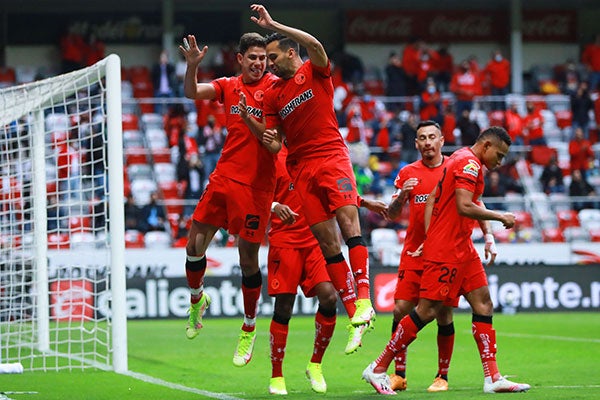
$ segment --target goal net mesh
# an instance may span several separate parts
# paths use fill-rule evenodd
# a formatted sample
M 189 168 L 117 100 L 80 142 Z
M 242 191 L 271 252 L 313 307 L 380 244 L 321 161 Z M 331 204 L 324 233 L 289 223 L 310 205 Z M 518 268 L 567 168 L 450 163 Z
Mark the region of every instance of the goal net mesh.
M 107 119 L 107 58 L 91 67 L 44 80 L 0 90 L 0 363 L 21 362 L 26 370 L 50 370 L 96 368 L 112 369 L 111 296 L 111 220 L 109 214 L 109 176 Z M 110 189 L 122 192 L 122 184 Z

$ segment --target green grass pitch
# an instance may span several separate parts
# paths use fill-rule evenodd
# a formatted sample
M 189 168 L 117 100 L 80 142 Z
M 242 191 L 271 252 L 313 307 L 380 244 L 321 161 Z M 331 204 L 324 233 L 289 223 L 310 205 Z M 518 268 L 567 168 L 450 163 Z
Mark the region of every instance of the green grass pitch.
M 128 321 L 129 370 L 155 380 L 153 384 L 130 376 L 95 370 L 25 373 L 21 375 L 0 375 L 0 399 L 56 400 L 175 399 L 181 400 L 207 398 L 226 399 L 252 399 L 273 398 L 267 393 L 270 374 L 268 318 L 260 318 L 257 323 L 258 333 L 253 360 L 246 367 L 236 368 L 230 363 L 242 319 L 205 319 L 205 328 L 195 340 L 185 339 L 186 320 Z M 500 396 L 533 399 L 600 399 L 600 375 L 597 370 L 600 357 L 600 312 L 584 313 L 521 313 L 513 316 L 495 315 L 494 320 L 499 351 L 497 355 L 500 371 L 514 380 L 530 383 L 532 388 L 527 394 L 504 394 Z M 284 371 L 290 399 L 312 399 L 323 397 L 341 399 L 379 398 L 371 386 L 361 380 L 361 373 L 365 366 L 379 355 L 390 335 L 391 314 L 379 314 L 374 331 L 365 336 L 362 349 L 352 355 L 344 355 L 347 317 L 341 313 L 333 340 L 324 358 L 323 367 L 328 386 L 328 393 L 322 396 L 312 392 L 303 372 L 311 354 L 314 329 L 313 318 L 295 317 L 291 319 Z M 437 367 L 434 323 L 427 325 L 409 349 L 407 375 L 408 391 L 398 393 L 398 399 L 465 399 L 487 397 L 482 391 L 483 376 L 474 341 L 470 333 L 470 314 L 461 313 L 455 316 L 456 342 L 450 373 L 450 391 L 445 393 L 427 393 L 426 389 L 433 379 Z

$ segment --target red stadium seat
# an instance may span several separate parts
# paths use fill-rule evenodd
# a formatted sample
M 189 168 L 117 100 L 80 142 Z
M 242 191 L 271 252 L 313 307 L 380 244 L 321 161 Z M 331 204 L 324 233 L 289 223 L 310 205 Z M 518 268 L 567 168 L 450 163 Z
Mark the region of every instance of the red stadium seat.
M 513 211 L 513 214 L 515 214 L 516 223 L 520 226 L 523 227 L 533 227 L 533 220 L 532 216 L 529 212 L 525 211 Z
M 52 233 L 48 234 L 48 244 L 47 242 L 48 249 L 65 249 L 69 248 L 69 238 L 68 234 L 64 233 Z
M 558 228 L 545 228 L 542 232 L 542 238 L 543 242 L 565 242 L 565 239 L 562 230 Z
M 123 131 L 132 130 L 139 130 L 139 122 L 138 117 L 134 114 L 128 114 L 126 113 L 122 115 L 122 119 Z
M 579 227 L 580 224 L 577 212 L 573 210 L 561 210 L 556 213 L 560 229 L 564 229 L 568 227 Z
M 125 244 L 126 248 L 144 248 L 145 246 L 144 240 L 144 236 L 140 231 L 134 230 L 129 230 L 125 231 Z
M 73 216 L 69 218 L 69 228 L 71 232 L 87 232 L 91 231 L 91 221 L 90 217 L 86 216 Z
M 553 156 L 557 158 L 558 154 L 556 149 L 551 147 L 545 146 L 533 146 L 531 151 L 529 155 L 530 161 L 535 164 L 543 166 L 547 166 L 550 160 Z
M 555 114 L 557 122 L 557 126 L 561 129 L 563 129 L 572 126 L 572 112 L 569 110 L 559 110 L 555 112 Z
M 590 241 L 595 242 L 600 242 L 600 228 L 596 228 L 594 229 L 590 229 L 589 231 L 590 237 Z
M 147 155 L 147 150 L 143 148 L 127 148 L 125 151 L 125 163 L 127 166 L 135 164 L 148 164 Z

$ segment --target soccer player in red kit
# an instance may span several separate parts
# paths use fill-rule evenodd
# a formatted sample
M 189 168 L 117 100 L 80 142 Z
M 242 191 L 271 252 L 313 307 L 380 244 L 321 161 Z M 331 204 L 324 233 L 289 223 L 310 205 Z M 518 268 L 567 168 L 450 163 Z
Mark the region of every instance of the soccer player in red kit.
M 426 120 L 418 123 L 415 145 L 421 155 L 421 159 L 406 166 L 401 169 L 394 183 L 397 190 L 393 197 L 388 210 L 389 218 L 393 220 L 399 216 L 404 204 L 409 203 L 409 223 L 398 270 L 398 278 L 394 297 L 395 303 L 392 334 L 395 332 L 400 320 L 412 310 L 418 302 L 421 277 L 423 270 L 422 257 L 414 256 L 425 239 L 424 215 L 426 200 L 440 178 L 448 158 L 443 156 L 441 151 L 444 141 L 440 126 L 434 121 Z M 452 310 L 455 301 L 445 303 L 436 317 L 438 324 L 438 373 L 428 391 L 444 391 L 448 389 L 448 371 L 454 344 L 454 330 Z M 406 349 L 402 349 L 395 357 L 395 373 L 390 376 L 391 390 L 405 390 L 407 386 L 406 375 Z
M 346 350 L 347 355 L 353 353 L 361 344 L 362 335 L 372 326 L 375 315 L 370 298 L 368 251 L 361 233 L 357 203 L 358 195 L 348 149 L 339 131 L 333 105 L 333 89 L 330 61 L 321 43 L 310 34 L 274 21 L 263 6 L 254 4 L 250 9 L 259 14 L 250 18 L 261 27 L 275 31 L 267 40 L 268 67 L 280 78 L 265 94 L 266 138 L 270 137 L 280 146 L 280 133 L 284 134 L 288 144 L 287 168 L 303 201 L 303 212 L 312 231 L 318 241 L 326 261 L 329 275 L 351 320 L 350 336 Z M 338 227 L 349 249 L 350 269 L 344 257 L 338 233 Z M 310 59 L 305 63 L 300 56 L 298 44 L 305 47 Z
M 202 317 L 211 300 L 203 290 L 203 283 L 206 267 L 206 251 L 217 230 L 221 227 L 227 229 L 232 234 L 239 235 L 239 260 L 242 271 L 242 290 L 244 301 L 244 320 L 233 359 L 234 366 L 244 366 L 251 360 L 256 334 L 255 330 L 256 314 L 262 283 L 262 277 L 258 261 L 258 251 L 266 231 L 275 183 L 275 157 L 250 130 L 241 116 L 240 97 L 244 97 L 244 117 L 263 119 L 262 100 L 266 89 L 276 77 L 269 73 L 265 74 L 266 64 L 265 39 L 257 33 L 246 33 L 240 38 L 237 60 L 241 67 L 240 76 L 218 78 L 209 83 L 197 83 L 198 67 L 208 51 L 207 45 L 199 49 L 194 35 L 188 35 L 180 49 L 187 62 L 184 89 L 186 97 L 193 99 L 206 99 L 223 102 L 226 112 L 226 127 L 228 132 L 220 158 L 198 203 L 195 210 L 186 248 L 186 274 L 191 293 L 190 315 L 186 335 L 190 339 L 196 337 L 202 327 Z
M 445 301 L 451 301 L 463 294 L 472 307 L 473 313 L 472 324 L 473 334 L 480 354 L 485 377 L 483 389 L 485 393 L 512 392 L 522 392 L 529 389 L 530 385 L 511 382 L 499 373 L 495 358 L 496 350 L 495 332 L 492 326 L 493 305 L 490 299 L 485 272 L 471 240 L 473 220 L 498 220 L 507 228 L 513 227 L 516 217 L 510 213 L 501 213 L 487 209 L 477 203 L 483 191 L 483 166 L 491 170 L 498 166 L 508 152 L 511 142 L 508 134 L 502 127 L 490 127 L 480 134 L 475 144 L 470 148 L 463 148 L 454 153 L 443 169 L 441 178 L 427 200 L 425 215 L 426 237 L 422 251 L 424 267 L 417 307 L 401 320 L 394 335 L 378 358 L 363 371 L 363 378 L 381 394 L 394 394 L 386 370 L 396 354 L 415 340 L 419 331 L 436 317 Z
M 282 368 L 288 333 L 288 327 L 299 286 L 307 298 L 317 296 L 319 305 L 315 317 L 315 338 L 312 356 L 305 371 L 313 389 L 316 393 L 325 393 L 327 388 L 321 366 L 323 355 L 329 344 L 335 328 L 337 293 L 329 278 L 324 259 L 317 242 L 301 212 L 302 203 L 286 170 L 285 159 L 287 152 L 284 146 L 279 153 L 276 167 L 277 177 L 269 234 L 268 275 L 268 293 L 275 298 L 274 310 L 270 329 L 272 375 L 268 391 L 272 394 L 287 394 Z

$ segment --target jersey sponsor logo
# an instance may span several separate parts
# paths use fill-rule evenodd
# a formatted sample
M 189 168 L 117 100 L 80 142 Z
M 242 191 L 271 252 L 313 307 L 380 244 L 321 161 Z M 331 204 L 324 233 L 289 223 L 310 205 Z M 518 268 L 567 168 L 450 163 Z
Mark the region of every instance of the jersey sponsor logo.
M 244 228 L 245 227 L 246 229 L 257 230 L 259 227 L 260 223 L 260 219 L 259 215 L 247 214 L 245 220 Z
M 306 77 L 304 74 L 300 73 L 299 73 L 295 75 L 294 80 L 296 84 L 301 85 L 306 82 Z
M 417 204 L 421 204 L 426 203 L 428 196 L 428 194 L 419 194 L 414 197 L 414 203 Z
M 257 90 L 254 94 L 254 99 L 259 102 L 263 100 L 264 96 L 264 91 L 262 90 Z
M 262 119 L 263 115 L 263 111 L 261 109 L 255 108 L 251 106 L 247 106 L 247 113 L 252 116 L 256 117 L 258 119 Z M 230 114 L 240 114 L 240 111 L 238 105 L 232 105 L 230 109 Z
M 341 178 L 336 181 L 339 192 L 344 193 L 351 192 L 353 191 L 352 184 L 349 178 Z
M 296 97 L 294 98 L 279 111 L 279 114 L 282 119 L 284 119 L 303 103 L 313 98 L 314 96 L 312 89 L 308 89 Z
M 477 178 L 479 174 L 480 166 L 478 162 L 472 159 L 469 159 L 467 164 L 463 167 L 463 173 L 471 175 L 476 178 Z

